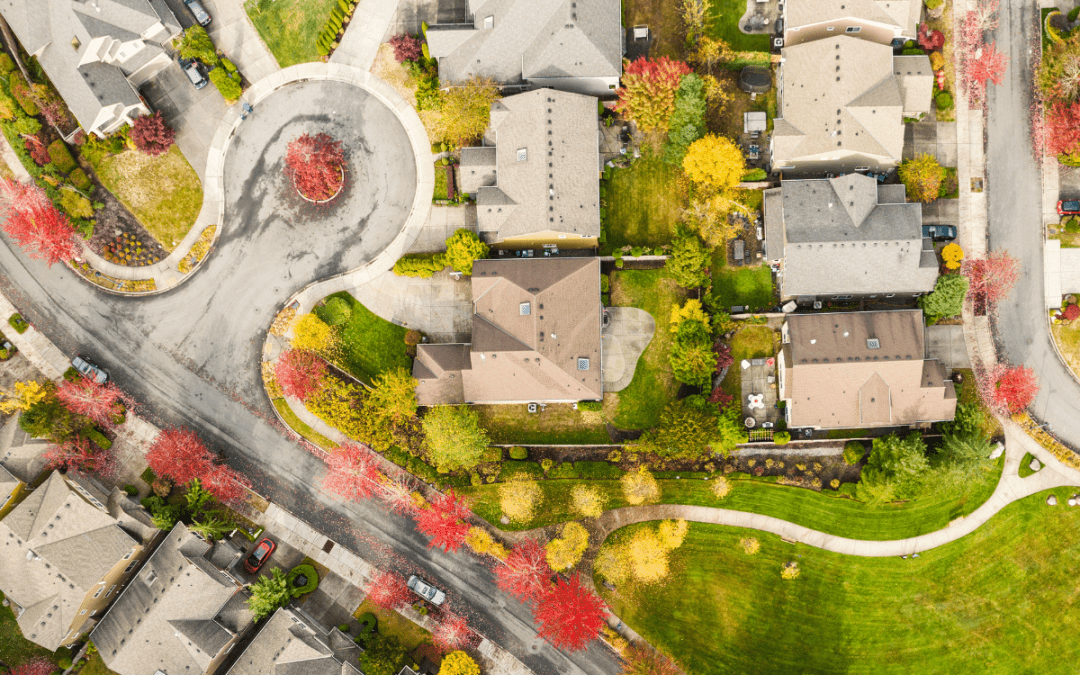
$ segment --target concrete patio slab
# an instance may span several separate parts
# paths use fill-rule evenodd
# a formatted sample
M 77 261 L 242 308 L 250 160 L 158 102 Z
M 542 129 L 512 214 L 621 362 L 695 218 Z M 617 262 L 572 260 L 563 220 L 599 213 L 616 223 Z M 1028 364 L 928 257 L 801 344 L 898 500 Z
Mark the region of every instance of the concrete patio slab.
M 618 392 L 627 387 L 632 380 L 640 357 L 655 335 L 656 325 L 654 317 L 642 309 L 630 307 L 609 307 L 604 310 L 608 319 L 602 333 L 603 365 L 603 387 L 605 392 Z

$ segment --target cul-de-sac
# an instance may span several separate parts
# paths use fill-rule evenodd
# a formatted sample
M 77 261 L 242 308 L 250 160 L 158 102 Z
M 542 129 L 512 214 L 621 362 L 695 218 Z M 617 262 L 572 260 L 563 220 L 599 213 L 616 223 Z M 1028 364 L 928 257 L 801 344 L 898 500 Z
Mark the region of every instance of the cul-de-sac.
M 1080 34 L 1080 0 L 0 0 L 0 675 L 1076 675 L 1080 670 Z

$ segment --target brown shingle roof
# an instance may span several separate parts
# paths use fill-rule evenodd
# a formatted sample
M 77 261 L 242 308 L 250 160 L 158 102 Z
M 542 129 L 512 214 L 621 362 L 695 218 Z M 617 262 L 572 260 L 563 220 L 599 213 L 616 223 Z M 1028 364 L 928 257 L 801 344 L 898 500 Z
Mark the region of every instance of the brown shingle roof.
M 789 401 L 790 426 L 836 428 L 909 425 L 927 421 L 951 420 L 955 414 L 956 398 L 952 383 L 945 380 L 942 366 L 935 360 L 924 360 L 923 316 L 920 310 L 794 315 L 787 318 L 788 340 L 781 357 L 784 371 L 782 397 Z

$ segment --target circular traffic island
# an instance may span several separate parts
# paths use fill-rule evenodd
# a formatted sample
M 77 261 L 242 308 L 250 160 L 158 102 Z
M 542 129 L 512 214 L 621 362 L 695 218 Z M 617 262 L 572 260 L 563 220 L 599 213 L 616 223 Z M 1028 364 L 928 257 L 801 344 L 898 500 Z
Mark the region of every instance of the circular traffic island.
M 321 132 L 314 135 L 304 133 L 289 143 L 285 161 L 285 171 L 298 195 L 310 203 L 323 204 L 331 201 L 339 195 L 344 187 L 346 172 L 344 155 L 340 141 L 335 140 L 329 135 Z

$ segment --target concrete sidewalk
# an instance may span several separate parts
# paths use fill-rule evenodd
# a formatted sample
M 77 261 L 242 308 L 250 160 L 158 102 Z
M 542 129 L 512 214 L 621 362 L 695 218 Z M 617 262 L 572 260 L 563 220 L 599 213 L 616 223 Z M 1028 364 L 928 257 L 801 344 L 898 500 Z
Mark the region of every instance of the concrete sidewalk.
M 341 42 L 330 58 L 330 63 L 348 65 L 367 71 L 373 65 L 379 46 L 386 38 L 398 8 L 398 0 L 361 0 L 354 13 Z

